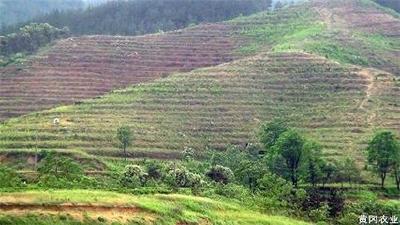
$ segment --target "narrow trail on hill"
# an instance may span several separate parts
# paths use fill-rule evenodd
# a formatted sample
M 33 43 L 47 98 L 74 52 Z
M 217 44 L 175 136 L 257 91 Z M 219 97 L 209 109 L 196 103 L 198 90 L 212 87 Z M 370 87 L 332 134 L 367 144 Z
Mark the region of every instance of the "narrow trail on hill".
M 359 109 L 363 110 L 367 110 L 366 107 L 367 103 L 371 100 L 371 96 L 375 94 L 377 91 L 376 83 L 375 81 L 375 77 L 371 70 L 365 69 L 364 69 L 359 72 L 359 73 L 361 76 L 365 78 L 368 82 L 367 88 L 365 92 L 366 92 L 366 96 L 365 97 L 361 103 L 359 107 Z
M 30 213 L 37 213 L 55 215 L 61 214 L 62 215 L 68 215 L 76 219 L 81 220 L 88 216 L 93 219 L 97 219 L 101 217 L 111 221 L 118 221 L 125 222 L 134 217 L 138 214 L 146 214 L 143 210 L 135 206 L 98 205 L 92 204 L 74 204 L 70 203 L 60 204 L 54 204 L 56 205 L 48 204 L 16 203 L 0 203 L 0 213 L 4 214 L 17 215 L 22 215 Z

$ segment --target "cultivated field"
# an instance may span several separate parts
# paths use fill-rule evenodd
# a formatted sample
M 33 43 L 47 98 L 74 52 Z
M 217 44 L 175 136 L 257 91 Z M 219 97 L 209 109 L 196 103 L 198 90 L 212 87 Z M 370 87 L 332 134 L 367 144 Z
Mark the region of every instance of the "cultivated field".
M 172 72 L 183 71 L 189 71 L 195 68 L 217 65 L 235 59 L 232 51 L 237 44 L 236 40 L 230 37 L 231 27 L 225 24 L 209 24 L 170 33 L 150 35 L 139 37 L 91 36 L 78 37 L 61 40 L 49 48 L 44 50 L 21 65 L 13 65 L 0 69 L 0 121 L 9 118 L 63 104 L 70 104 L 81 100 L 98 96 L 115 89 L 126 87 L 130 85 L 144 82 L 167 76 Z
M 311 137 L 324 144 L 326 156 L 333 158 L 346 155 L 363 159 L 361 151 L 374 131 L 380 128 L 400 130 L 399 87 L 398 75 L 400 68 L 398 57 L 400 46 L 397 29 L 400 23 L 398 15 L 361 0 L 343 1 L 338 0 L 329 2 L 313 1 L 304 5 L 289 7 L 276 12 L 262 13 L 214 25 L 204 25 L 170 33 L 135 37 L 105 37 L 101 36 L 74 38 L 60 41 L 48 50 L 44 50 L 24 65 L 3 68 L 0 101 L 3 119 L 64 103 L 78 102 L 73 105 L 60 107 L 7 121 L 0 125 L 0 148 L 9 151 L 34 149 L 81 150 L 98 155 L 119 156 L 118 145 L 115 135 L 117 127 L 128 124 L 134 132 L 134 145 L 129 150 L 132 157 L 147 156 L 161 158 L 176 158 L 186 146 L 199 151 L 210 149 L 224 149 L 230 144 L 245 146 L 248 142 L 257 142 L 256 134 L 260 123 L 278 117 L 282 117 Z M 101 95 L 117 88 L 129 86 L 136 83 L 141 83 L 95 99 L 83 101 L 83 99 Z M 233 60 L 237 61 L 181 74 L 175 72 L 216 65 Z M 374 30 L 367 29 L 363 22 L 373 17 Z M 54 118 L 60 118 L 60 125 L 53 125 Z
M 361 150 L 374 129 L 380 126 L 399 130 L 400 112 L 398 108 L 400 91 L 389 74 L 360 69 L 341 65 L 316 56 L 304 53 L 276 53 L 262 55 L 207 69 L 201 69 L 188 73 L 178 74 L 150 83 L 115 92 L 98 99 L 87 101 L 79 105 L 61 107 L 37 114 L 9 121 L 2 126 L 0 147 L 4 149 L 80 149 L 94 154 L 116 156 L 122 154 L 118 149 L 118 142 L 115 137 L 117 127 L 128 123 L 134 132 L 134 144 L 130 151 L 132 157 L 149 156 L 161 158 L 168 157 L 176 157 L 186 146 L 200 151 L 208 149 L 223 149 L 230 144 L 238 144 L 243 146 L 250 142 L 257 142 L 256 133 L 260 122 L 269 120 L 275 117 L 285 118 L 293 125 L 323 143 L 327 155 L 334 156 L 352 154 L 362 160 L 363 156 L 356 150 Z M 53 118 L 60 118 L 60 125 L 53 125 Z

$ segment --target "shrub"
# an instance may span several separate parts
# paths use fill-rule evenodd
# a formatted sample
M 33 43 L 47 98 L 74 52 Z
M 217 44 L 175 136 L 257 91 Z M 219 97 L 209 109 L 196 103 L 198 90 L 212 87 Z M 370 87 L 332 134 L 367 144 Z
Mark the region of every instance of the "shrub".
M 234 175 L 231 169 L 230 168 L 219 165 L 217 165 L 213 167 L 206 173 L 206 176 L 210 178 L 212 180 L 219 183 L 226 184 L 230 183 L 234 178 Z
M 141 186 L 145 184 L 147 179 L 147 173 L 145 173 L 143 169 L 138 165 L 127 165 L 121 175 L 120 181 L 122 185 L 126 187 L 135 188 Z
M 274 174 L 268 173 L 258 180 L 258 191 L 256 191 L 264 196 L 266 196 L 272 198 L 277 198 L 283 200 L 287 197 L 284 197 L 290 195 L 293 190 L 293 186 L 288 182 L 284 179 Z
M 163 166 L 159 163 L 157 163 L 153 161 L 152 161 L 147 164 L 147 171 L 148 177 L 149 179 L 158 180 L 162 179 L 164 175 L 163 172 Z
M 0 188 L 17 187 L 21 186 L 22 184 L 22 182 L 16 171 L 13 170 L 4 166 L 1 166 L 0 164 Z
M 54 152 L 43 153 L 44 158 L 39 165 L 38 169 L 39 175 L 39 184 L 44 186 L 53 187 L 71 187 L 76 185 L 82 182 L 85 178 L 83 169 L 79 164 L 75 162 L 71 159 L 63 156 L 59 156 Z
M 195 188 L 201 185 L 203 182 L 200 175 L 193 173 L 189 172 L 185 167 L 181 166 L 176 166 L 176 165 L 171 168 L 170 169 L 167 176 L 167 181 L 173 188 L 186 187 Z

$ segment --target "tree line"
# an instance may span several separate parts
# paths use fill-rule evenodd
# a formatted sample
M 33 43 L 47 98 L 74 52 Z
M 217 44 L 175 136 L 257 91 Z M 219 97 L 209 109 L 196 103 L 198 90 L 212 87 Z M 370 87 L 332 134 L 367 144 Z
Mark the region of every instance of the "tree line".
M 56 9 L 61 10 L 74 9 L 83 8 L 84 4 L 82 0 L 44 0 L 36 1 L 18 0 L 0 0 L 0 28 L 10 25 L 27 21 L 37 16 L 47 13 L 49 13 Z
M 20 28 L 18 32 L 9 34 L 9 35 L 0 38 L 0 55 L 5 56 L 9 56 L 13 54 L 20 53 L 31 53 L 35 51 L 41 47 L 46 45 L 56 39 L 67 37 L 70 33 L 68 28 L 59 29 L 45 23 L 39 24 L 33 23 Z
M 400 13 L 400 1 L 398 0 L 376 0 L 376 2 L 386 7 L 387 7 L 391 8 Z
M 118 35 L 135 35 L 180 29 L 188 26 L 192 24 L 197 24 L 203 22 L 215 22 L 230 19 L 242 15 L 247 15 L 268 9 L 271 4 L 271 0 L 136 0 L 134 1 L 113 1 L 94 7 L 90 7 L 86 9 L 62 11 L 58 10 L 52 12 L 46 15 L 37 17 L 27 23 L 3 28 L 1 32 L 3 34 L 14 32 L 20 27 L 29 23 L 47 23 L 56 27 L 69 27 L 73 35 L 88 35 L 95 34 Z

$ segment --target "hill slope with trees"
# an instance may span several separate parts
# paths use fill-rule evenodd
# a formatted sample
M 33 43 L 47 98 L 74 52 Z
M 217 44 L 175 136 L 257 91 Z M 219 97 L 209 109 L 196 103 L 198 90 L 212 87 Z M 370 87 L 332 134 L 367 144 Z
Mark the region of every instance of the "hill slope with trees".
M 134 1 L 111 1 L 102 5 L 89 8 L 85 10 L 63 11 L 56 11 L 44 16 L 37 17 L 27 23 L 46 23 L 59 28 L 68 27 L 74 35 L 91 35 L 95 34 L 114 35 L 138 35 L 163 31 L 169 31 L 179 29 L 204 22 L 216 22 L 231 19 L 240 15 L 248 15 L 260 11 L 267 10 L 270 6 L 271 0 L 196 0 L 192 1 L 182 0 L 136 0 Z M 3 34 L 14 32 L 25 24 L 12 27 L 4 28 Z
M 336 1 L 328 2 L 317 1 L 304 5 L 289 7 L 273 13 L 262 13 L 254 16 L 239 18 L 212 28 L 216 34 L 204 40 L 219 40 L 217 44 L 207 44 L 211 53 L 223 48 L 227 61 L 252 55 L 257 57 L 240 60 L 227 65 L 180 74 L 120 91 L 102 98 L 55 109 L 9 121 L 0 127 L 0 147 L 4 149 L 28 149 L 36 146 L 53 149 L 83 149 L 91 153 L 106 155 L 120 155 L 117 142 L 113 137 L 118 124 L 128 124 L 136 131 L 134 143 L 130 151 L 132 156 L 176 157 L 183 148 L 190 147 L 200 151 L 207 149 L 222 149 L 231 144 L 245 145 L 255 141 L 253 135 L 260 121 L 270 120 L 273 116 L 282 116 L 293 122 L 292 126 L 302 130 L 323 144 L 327 156 L 334 157 L 352 155 L 362 161 L 363 155 L 358 154 L 375 128 L 385 128 L 399 130 L 399 97 L 398 82 L 396 76 L 400 66 L 396 56 L 399 47 L 398 30 L 391 28 L 399 26 L 400 21 L 373 4 L 365 5 L 364 1 Z M 118 46 L 121 54 L 128 45 L 125 41 L 140 41 L 171 40 L 167 46 L 184 46 L 178 40 L 179 35 L 189 39 L 194 51 L 200 52 L 193 38 L 186 35 L 205 30 L 204 26 L 171 34 L 145 36 L 137 38 L 85 37 L 63 41 L 52 49 L 52 54 L 44 54 L 31 67 L 26 67 L 23 71 L 33 71 L 23 79 L 23 75 L 3 76 L 3 95 L 13 93 L 6 90 L 17 90 L 16 95 L 2 102 L 4 117 L 15 115 L 43 107 L 96 95 L 137 80 L 141 82 L 150 80 L 126 73 L 126 80 L 121 79 L 123 72 L 110 66 L 115 61 L 107 61 L 101 54 L 93 58 L 93 52 L 99 52 L 98 45 L 103 49 Z M 82 70 L 81 81 L 62 79 L 59 84 L 46 90 L 29 88 L 19 89 L 19 82 L 29 85 L 29 80 L 36 76 L 33 81 L 40 87 L 48 81 L 54 82 L 55 76 L 44 77 L 44 72 L 39 66 L 41 62 L 57 67 L 56 72 L 68 64 L 66 74 L 71 73 L 71 62 L 79 63 L 72 68 Z M 123 58 L 132 60 L 141 68 L 167 73 L 172 71 L 154 67 L 152 61 L 135 59 L 143 52 Z M 380 13 L 380 24 L 368 28 L 365 18 Z M 104 86 L 104 74 L 121 74 L 108 79 L 117 79 L 115 86 Z M 38 95 L 39 103 L 31 106 L 33 94 L 19 94 L 30 91 Z M 77 52 L 85 53 L 89 48 L 91 56 L 82 56 L 87 62 L 77 58 Z M 97 86 L 92 80 L 89 87 L 82 78 L 98 79 L 102 77 Z M 60 126 L 51 126 L 53 118 L 61 118 Z M 154 49 L 144 43 L 133 49 Z M 57 54 L 66 48 L 71 55 Z M 22 96 L 30 96 L 26 100 L 15 103 Z M 232 40 L 239 40 L 241 48 L 233 44 Z M 179 51 L 179 56 L 187 58 L 185 51 Z M 107 65 L 108 70 L 102 73 L 101 65 Z M 35 140 L 32 136 L 37 130 L 41 131 Z M 214 61 L 206 64 L 219 64 L 223 61 Z M 41 104 L 44 99 L 49 99 L 49 104 Z M 346 13 L 346 20 L 337 20 Z M 128 62 L 127 71 L 134 71 Z M 82 96 L 82 89 L 87 90 L 87 95 Z M 365 66 L 380 68 L 368 70 Z M 328 9 L 333 15 L 327 18 Z M 259 51 L 271 51 L 260 55 Z M 79 44 L 85 46 L 82 52 Z M 205 66 L 196 62 L 197 67 Z M 172 50 L 165 53 L 171 56 Z M 221 33 L 224 27 L 227 33 Z M 352 35 L 349 30 L 357 32 Z M 59 97 L 61 91 L 66 93 Z M 45 71 L 50 71 L 47 65 Z
M 4 28 L 6 26 L 15 24 L 27 21 L 35 17 L 48 13 L 52 12 L 54 10 L 61 10 L 78 9 L 84 7 L 84 3 L 80 0 L 42 0 L 38 1 L 14 0 L 0 0 L 0 28 Z

